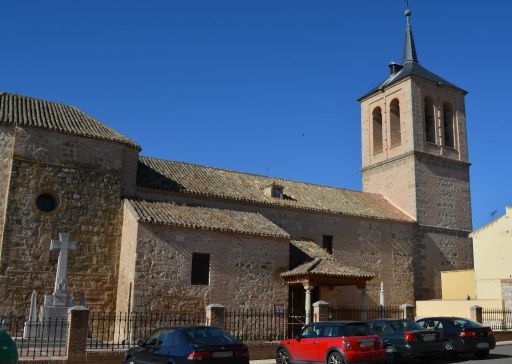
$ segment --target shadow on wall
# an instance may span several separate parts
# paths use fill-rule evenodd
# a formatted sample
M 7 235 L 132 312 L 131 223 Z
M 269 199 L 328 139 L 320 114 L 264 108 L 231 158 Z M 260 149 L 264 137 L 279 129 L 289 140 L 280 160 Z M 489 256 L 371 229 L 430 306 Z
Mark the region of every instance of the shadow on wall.
M 469 257 L 460 257 L 459 254 L 470 254 L 470 249 L 466 252 L 459 249 L 461 242 L 468 239 L 468 235 L 462 236 L 460 232 L 451 232 L 447 230 L 439 231 L 435 228 L 426 228 L 418 227 L 417 234 L 417 242 L 414 247 L 415 295 L 417 300 L 441 299 L 441 271 L 445 271 L 461 269 L 467 269 L 470 262 Z M 460 262 L 465 262 L 464 266 L 457 266 L 456 260 Z

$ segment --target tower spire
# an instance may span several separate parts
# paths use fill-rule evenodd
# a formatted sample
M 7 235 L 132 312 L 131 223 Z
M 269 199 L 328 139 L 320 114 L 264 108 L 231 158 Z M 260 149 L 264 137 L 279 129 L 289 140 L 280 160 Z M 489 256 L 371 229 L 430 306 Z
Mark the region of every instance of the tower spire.
M 411 62 L 419 63 L 416 51 L 413 35 L 412 31 L 410 18 L 412 13 L 410 9 L 405 10 L 405 15 L 407 19 L 406 33 L 405 40 L 403 56 L 402 62 L 403 64 Z

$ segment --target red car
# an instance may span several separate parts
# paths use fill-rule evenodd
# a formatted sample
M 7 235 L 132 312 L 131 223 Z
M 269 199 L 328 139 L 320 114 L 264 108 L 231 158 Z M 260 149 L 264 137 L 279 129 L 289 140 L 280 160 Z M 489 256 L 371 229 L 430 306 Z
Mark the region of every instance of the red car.
M 338 364 L 363 363 L 383 363 L 385 359 L 385 354 L 382 341 L 379 336 L 374 335 L 368 323 L 364 322 L 346 321 L 329 321 L 313 323 L 305 326 L 301 332 L 295 338 L 281 341 L 276 352 L 276 364 L 306 364 L 317 363 Z

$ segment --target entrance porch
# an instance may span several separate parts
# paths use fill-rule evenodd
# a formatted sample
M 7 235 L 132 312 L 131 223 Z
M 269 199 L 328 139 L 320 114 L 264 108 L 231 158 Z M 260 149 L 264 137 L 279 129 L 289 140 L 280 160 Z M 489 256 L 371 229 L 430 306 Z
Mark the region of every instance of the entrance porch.
M 360 293 L 361 319 L 364 320 L 367 296 L 366 293 L 366 282 L 374 278 L 374 275 L 363 271 L 357 268 L 348 266 L 341 263 L 314 242 L 310 241 L 293 241 L 292 244 L 311 260 L 301 264 L 288 271 L 281 274 L 285 284 L 289 286 L 289 303 L 291 312 L 296 311 L 303 304 L 305 315 L 305 324 L 311 323 L 312 303 L 320 299 L 319 287 L 339 287 L 354 286 L 358 288 Z M 299 298 L 301 293 L 303 298 Z

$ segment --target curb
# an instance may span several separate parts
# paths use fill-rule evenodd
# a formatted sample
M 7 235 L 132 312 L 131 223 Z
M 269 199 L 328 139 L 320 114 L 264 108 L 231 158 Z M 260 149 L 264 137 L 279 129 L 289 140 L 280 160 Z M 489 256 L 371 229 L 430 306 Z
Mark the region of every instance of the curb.
M 496 345 L 496 346 L 511 345 L 512 345 L 512 341 L 499 341 L 501 342 L 497 342 Z

